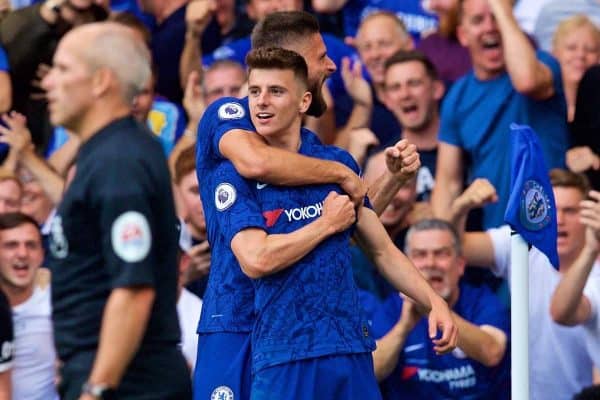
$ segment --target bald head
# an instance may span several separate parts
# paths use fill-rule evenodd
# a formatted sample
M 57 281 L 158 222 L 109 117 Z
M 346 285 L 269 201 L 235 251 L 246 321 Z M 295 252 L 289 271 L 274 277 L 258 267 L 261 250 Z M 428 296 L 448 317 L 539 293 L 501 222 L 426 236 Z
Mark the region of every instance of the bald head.
M 145 85 L 151 77 L 151 59 L 149 50 L 133 29 L 114 22 L 104 22 L 83 25 L 68 32 L 62 40 L 59 46 L 67 47 L 87 66 L 91 74 L 101 69 L 107 69 L 114 75 L 121 89 L 124 101 L 128 104 L 132 103 L 135 96 L 143 90 Z

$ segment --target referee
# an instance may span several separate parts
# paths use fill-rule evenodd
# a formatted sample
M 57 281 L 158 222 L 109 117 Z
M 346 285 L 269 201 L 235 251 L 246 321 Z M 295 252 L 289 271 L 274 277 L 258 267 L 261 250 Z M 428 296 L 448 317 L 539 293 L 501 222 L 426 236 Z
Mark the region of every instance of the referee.
M 191 397 L 189 370 L 178 346 L 180 334 L 176 311 L 177 249 L 176 219 L 167 165 L 160 145 L 131 115 L 132 100 L 150 78 L 149 51 L 127 28 L 113 23 L 87 24 L 66 34 L 59 44 L 53 60 L 53 67 L 42 83 L 47 95 L 51 122 L 75 132 L 83 143 L 78 156 L 74 174 L 52 223 L 49 248 L 51 252 L 53 319 L 57 352 L 61 363 L 59 391 L 62 399 L 137 399 L 184 400 Z

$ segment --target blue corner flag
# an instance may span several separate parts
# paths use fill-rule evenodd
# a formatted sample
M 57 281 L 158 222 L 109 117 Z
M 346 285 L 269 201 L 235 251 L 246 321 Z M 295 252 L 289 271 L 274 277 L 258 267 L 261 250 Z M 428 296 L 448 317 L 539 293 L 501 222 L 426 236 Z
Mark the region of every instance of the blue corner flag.
M 557 226 L 555 202 L 552 187 L 549 180 L 548 170 L 544 161 L 543 154 L 535 132 L 528 126 L 523 125 L 511 124 L 511 146 L 512 150 L 511 165 L 511 191 L 504 219 L 515 231 L 521 235 L 524 241 L 534 246 L 546 255 L 554 267 L 558 269 L 559 265 L 556 243 L 557 239 Z

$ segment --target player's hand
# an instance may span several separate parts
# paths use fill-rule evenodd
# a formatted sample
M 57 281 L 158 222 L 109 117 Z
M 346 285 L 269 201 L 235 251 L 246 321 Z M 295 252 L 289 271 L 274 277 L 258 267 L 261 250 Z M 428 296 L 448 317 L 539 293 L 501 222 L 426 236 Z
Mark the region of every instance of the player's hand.
M 358 175 L 357 175 L 351 170 L 347 167 L 347 173 L 344 177 L 339 184 L 346 194 L 347 193 L 349 195 L 352 201 L 357 208 L 363 205 L 365 197 L 367 193 L 367 187 Z
M 193 0 L 188 3 L 185 16 L 186 26 L 188 31 L 199 37 L 204 31 L 208 25 L 216 9 L 216 0 Z
M 362 165 L 365 160 L 368 150 L 372 146 L 377 146 L 379 143 L 379 141 L 374 133 L 368 128 L 357 128 L 359 129 L 354 129 L 350 132 L 348 144 L 348 151 L 354 158 L 359 165 Z
M 26 125 L 26 118 L 21 114 L 12 110 L 10 113 L 4 114 L 1 116 L 2 120 L 6 126 L 0 125 L 0 142 L 8 144 L 15 153 L 21 155 L 24 151 L 33 150 L 34 146 L 32 142 L 31 134 Z
M 458 338 L 458 331 L 450 310 L 447 304 L 440 296 L 432 300 L 431 309 L 429 313 L 429 336 L 434 345 L 434 350 L 438 355 L 445 354 L 452 351 L 456 347 Z M 439 329 L 441 332 L 441 337 L 436 339 Z
M 210 272 L 211 253 L 208 241 L 206 240 L 192 247 L 187 253 L 190 258 L 190 263 L 186 275 L 186 282 L 190 282 L 205 277 Z
M 404 183 L 415 177 L 421 165 L 420 158 L 415 145 L 410 143 L 405 139 L 399 141 L 393 146 L 387 147 L 385 150 L 386 162 L 387 170 Z
M 341 74 L 345 88 L 355 104 L 370 108 L 373 104 L 373 95 L 369 84 L 364 78 L 362 74 L 362 63 L 358 60 L 354 60 L 352 63 L 352 68 L 350 65 L 351 61 L 349 57 L 343 57 L 342 62 Z
M 356 219 L 356 211 L 353 204 L 350 200 L 349 196 L 345 195 L 341 195 L 333 191 L 328 194 L 323 203 L 322 215 L 321 217 L 325 223 L 325 226 L 330 230 L 332 234 L 340 232 L 346 229 L 354 223 Z
M 498 196 L 495 188 L 486 178 L 476 178 L 471 184 L 461 195 L 454 200 L 454 208 L 466 211 L 476 208 L 482 207 L 490 203 L 498 202 Z
M 183 101 L 183 105 L 185 110 L 188 115 L 190 122 L 192 122 L 195 128 L 200 120 L 206 108 L 206 106 L 202 92 L 200 77 L 198 71 L 191 71 L 187 79 Z
M 586 171 L 590 169 L 596 170 L 600 169 L 600 157 L 592 151 L 590 147 L 586 146 L 582 146 L 578 147 L 575 147 L 566 152 L 566 163 L 569 169 L 574 172 L 579 173 Z
M 593 190 L 589 192 L 589 199 L 581 201 L 580 206 L 580 222 L 586 226 L 586 239 L 585 246 L 590 250 L 596 252 L 600 251 L 600 192 Z

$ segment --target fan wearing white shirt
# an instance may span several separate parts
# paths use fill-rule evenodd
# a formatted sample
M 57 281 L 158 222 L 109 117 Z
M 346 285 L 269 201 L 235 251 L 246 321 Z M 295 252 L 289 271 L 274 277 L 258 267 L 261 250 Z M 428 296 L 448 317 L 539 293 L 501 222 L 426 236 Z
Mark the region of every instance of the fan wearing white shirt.
M 55 366 L 56 356 L 54 348 L 51 314 L 50 289 L 48 285 L 38 285 L 39 270 L 44 257 L 40 231 L 36 221 L 22 213 L 2 213 L 0 217 L 0 287 L 6 294 L 13 312 L 14 344 L 12 375 L 12 400 L 58 400 L 55 388 Z
M 596 312 L 595 308 L 589 308 L 589 319 L 579 321 L 583 326 L 565 327 L 553 322 L 554 311 L 550 314 L 553 294 L 559 283 L 572 273 L 574 269 L 585 269 L 592 272 L 580 281 L 580 289 L 587 298 L 592 298 L 595 291 L 600 290 L 600 267 L 594 269 L 595 257 L 589 257 L 585 250 L 589 244 L 586 235 L 586 227 L 582 222 L 583 210 L 580 205 L 589 191 L 589 184 L 585 176 L 561 169 L 554 169 L 549 173 L 556 204 L 558 236 L 556 244 L 560 267 L 558 271 L 554 269 L 545 255 L 534 247 L 529 251 L 529 324 L 530 372 L 530 394 L 532 399 L 570 399 L 584 388 L 591 385 L 593 366 L 600 361 L 596 354 L 600 348 L 597 343 L 593 346 L 586 333 L 596 318 L 591 318 Z M 502 278 L 510 278 L 510 227 L 504 226 L 484 232 L 466 232 L 462 238 L 464 254 L 469 264 L 474 265 L 489 266 L 493 273 Z M 457 221 L 471 209 L 486 203 L 494 189 L 486 180 L 478 179 L 453 203 L 453 217 L 459 228 L 464 227 L 464 223 Z

